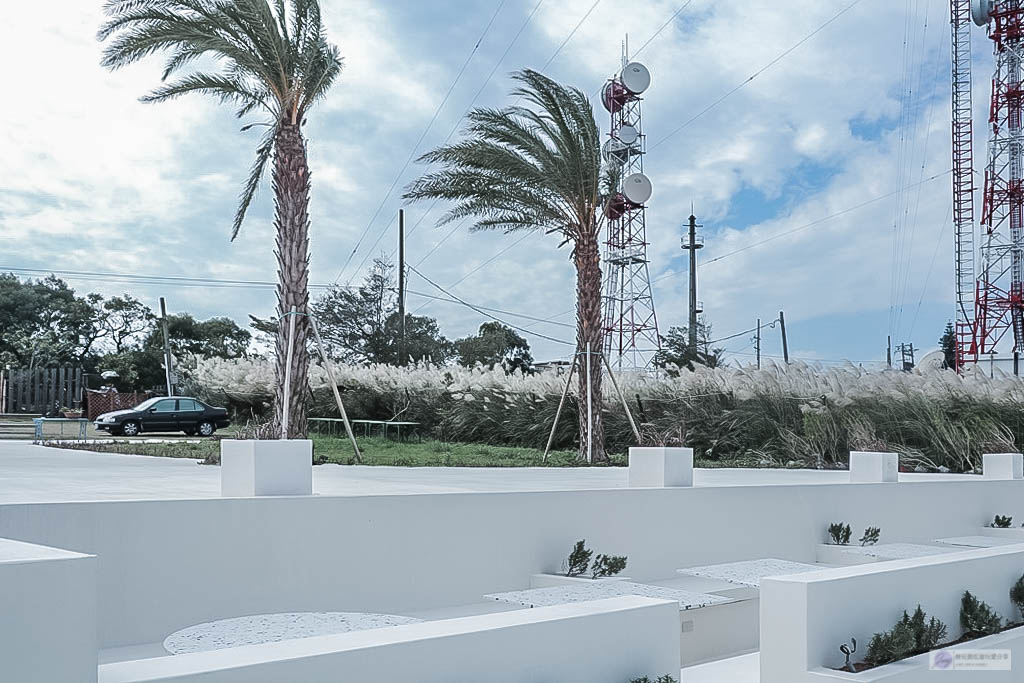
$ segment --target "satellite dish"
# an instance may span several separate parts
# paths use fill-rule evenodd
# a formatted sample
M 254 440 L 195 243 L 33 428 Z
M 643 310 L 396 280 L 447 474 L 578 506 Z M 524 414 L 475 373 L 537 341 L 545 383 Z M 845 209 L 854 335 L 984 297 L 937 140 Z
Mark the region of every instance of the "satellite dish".
M 986 26 L 989 22 L 990 17 L 993 10 L 993 0 L 971 0 L 970 6 L 971 8 L 971 17 L 976 25 L 982 27 Z
M 631 145 L 635 143 L 639 137 L 639 132 L 633 125 L 625 124 L 619 128 L 616 134 L 617 139 L 626 145 Z
M 608 81 L 605 86 L 602 93 L 602 101 L 604 106 L 609 112 L 614 114 L 620 110 L 629 98 L 629 94 L 625 87 L 620 83 L 616 81 Z
M 941 370 L 945 368 L 945 353 L 941 350 L 934 350 L 924 356 L 916 366 L 922 371 L 930 371 Z
M 606 141 L 602 148 L 602 155 L 606 162 L 621 165 L 627 161 L 630 153 L 628 146 L 617 139 L 612 138 Z
M 652 185 L 649 179 L 643 173 L 636 173 L 626 177 L 623 181 L 623 193 L 626 199 L 630 202 L 637 205 L 641 205 L 651 198 L 653 190 Z
M 651 75 L 647 68 L 642 64 L 638 62 L 631 62 L 624 67 L 621 76 L 622 83 L 629 92 L 635 94 L 641 94 L 650 86 L 651 80 Z

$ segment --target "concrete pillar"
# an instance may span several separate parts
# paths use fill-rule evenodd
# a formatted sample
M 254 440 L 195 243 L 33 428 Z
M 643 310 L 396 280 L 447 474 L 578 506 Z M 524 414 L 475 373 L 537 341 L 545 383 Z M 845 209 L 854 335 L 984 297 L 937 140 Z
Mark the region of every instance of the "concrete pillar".
M 983 478 L 993 480 L 1017 480 L 1024 479 L 1024 455 L 1017 453 L 1003 453 L 999 454 L 983 454 Z
M 689 487 L 693 485 L 693 450 L 689 448 L 655 447 L 630 447 L 629 454 L 628 487 Z
M 221 445 L 221 461 L 222 495 L 226 497 L 241 497 L 295 495 L 312 495 L 312 440 L 222 440 Z
M 899 466 L 899 459 L 897 453 L 865 452 L 853 451 L 850 455 L 850 479 L 852 483 L 893 483 L 898 482 Z

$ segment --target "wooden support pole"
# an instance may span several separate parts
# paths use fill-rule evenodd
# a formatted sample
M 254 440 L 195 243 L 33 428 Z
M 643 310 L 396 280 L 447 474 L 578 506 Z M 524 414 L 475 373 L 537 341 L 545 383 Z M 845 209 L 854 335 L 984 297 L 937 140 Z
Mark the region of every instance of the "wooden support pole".
M 575 356 L 574 356 L 562 395 L 554 419 L 551 431 L 545 449 L 543 456 L 542 461 L 546 462 L 555 434 L 559 421 L 561 413 L 571 385 L 572 377 L 576 368 L 577 361 Z
M 332 365 L 326 354 L 315 318 L 311 314 L 309 318 L 315 337 L 331 386 L 333 393 L 349 439 L 354 449 L 356 462 L 361 464 L 361 455 L 343 404 L 334 374 Z
M 608 369 L 609 377 L 616 392 L 625 410 L 633 432 L 636 438 L 638 446 L 642 445 L 642 441 L 641 436 L 624 396 L 618 384 L 605 355 L 602 349 L 601 354 L 603 362 Z
M 289 333 L 287 349 L 285 374 L 283 392 L 282 420 L 281 429 L 281 439 L 286 440 L 289 436 L 291 372 L 294 349 L 296 318 L 297 314 L 296 307 L 292 306 L 289 316 Z

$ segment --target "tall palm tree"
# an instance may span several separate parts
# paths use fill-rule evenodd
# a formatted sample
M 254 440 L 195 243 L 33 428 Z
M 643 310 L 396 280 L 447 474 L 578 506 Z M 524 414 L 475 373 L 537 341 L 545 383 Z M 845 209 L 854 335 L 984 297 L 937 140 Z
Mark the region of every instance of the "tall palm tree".
M 578 89 L 566 87 L 537 72 L 527 69 L 512 75 L 519 85 L 510 94 L 518 99 L 512 106 L 501 109 L 476 109 L 469 113 L 464 139 L 426 153 L 419 161 L 440 164 L 440 169 L 425 174 L 409 187 L 404 197 L 411 200 L 444 199 L 455 204 L 441 219 L 442 224 L 470 216 L 476 220 L 471 230 L 501 230 L 507 233 L 527 230 L 558 234 L 562 245 L 570 244 L 577 277 L 577 323 L 576 350 L 580 368 L 578 390 L 581 459 L 588 455 L 588 437 L 593 436 L 593 460 L 606 461 L 601 414 L 601 365 L 602 335 L 599 236 L 604 217 L 602 191 L 614 178 L 602 178 L 600 136 L 588 97 Z M 592 423 L 588 414 L 588 389 L 592 400 Z
M 221 102 L 236 105 L 239 118 L 258 111 L 266 116 L 266 132 L 260 143 L 234 218 L 230 239 L 237 237 L 247 210 L 262 179 L 267 163 L 273 158 L 272 184 L 275 198 L 276 255 L 279 269 L 275 414 L 275 432 L 295 439 L 306 434 L 305 398 L 308 392 L 308 308 L 308 245 L 310 177 L 303 129 L 308 111 L 323 98 L 340 73 L 343 64 L 337 48 L 326 39 L 318 0 L 108 0 L 104 8 L 107 18 L 97 36 L 107 42 L 101 64 L 113 71 L 159 51 L 167 57 L 161 85 L 141 99 L 145 102 L 163 102 L 191 92 L 215 96 Z M 298 312 L 290 376 L 288 424 L 282 429 L 290 313 L 293 309 Z M 200 58 L 209 69 L 192 68 L 181 74 L 188 67 L 195 67 Z M 245 125 L 243 131 L 261 123 Z

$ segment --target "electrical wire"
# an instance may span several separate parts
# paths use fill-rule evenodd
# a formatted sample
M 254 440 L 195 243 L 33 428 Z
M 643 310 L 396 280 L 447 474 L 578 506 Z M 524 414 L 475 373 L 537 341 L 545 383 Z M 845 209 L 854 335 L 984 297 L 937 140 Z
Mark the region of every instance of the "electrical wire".
M 575 325 L 547 320 L 530 315 L 501 309 L 474 304 L 474 306 L 483 310 L 502 314 L 520 318 L 540 323 L 575 329 Z M 447 297 L 442 297 L 406 289 L 407 293 L 426 298 L 445 302 L 462 304 L 458 300 Z
M 359 248 L 405 171 L 412 161 L 426 136 L 438 117 L 480 46 L 507 0 L 500 0 L 499 4 L 457 74 L 413 148 L 401 169 L 395 177 L 377 209 L 364 229 L 355 246 L 343 265 L 334 282 L 340 281 L 342 275 L 357 252 Z M 353 275 L 348 279 L 351 283 Z
M 143 285 L 195 287 L 276 288 L 279 283 L 268 281 L 220 279 L 213 278 L 193 277 L 171 275 L 147 275 L 127 273 L 121 273 L 16 267 L 0 265 L 0 272 L 8 272 L 25 276 L 56 275 L 69 280 L 133 283 Z M 326 284 L 309 284 L 309 289 L 329 289 L 335 285 Z
M 454 301 L 483 315 L 489 319 L 499 322 L 513 329 L 541 338 L 564 345 L 575 346 L 575 343 L 560 339 L 519 326 L 497 317 L 489 314 L 479 307 L 469 303 L 448 291 L 426 276 L 413 266 L 409 266 L 410 270 L 416 274 L 436 289 L 450 297 Z
M 724 94 L 648 148 L 649 153 L 674 136 L 722 102 L 737 92 L 811 39 L 863 0 L 855 0 L 788 49 L 781 53 L 742 82 Z

